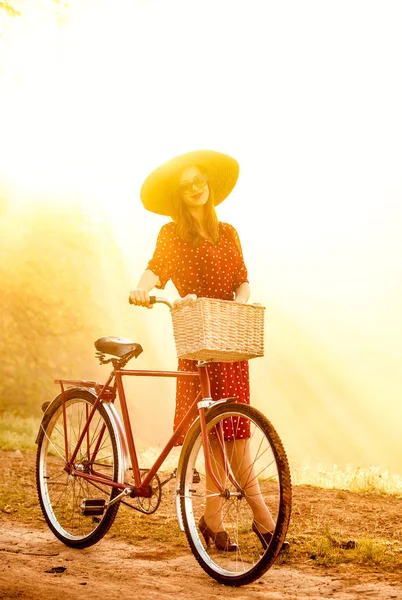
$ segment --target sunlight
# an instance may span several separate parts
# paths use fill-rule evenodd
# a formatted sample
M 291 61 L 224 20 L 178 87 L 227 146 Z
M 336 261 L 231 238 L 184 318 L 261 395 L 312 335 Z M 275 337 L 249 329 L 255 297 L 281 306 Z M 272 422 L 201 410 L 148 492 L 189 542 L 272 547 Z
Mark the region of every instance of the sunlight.
M 397 5 L 377 7 L 360 1 L 345 7 L 311 2 L 269 6 L 270 19 L 262 18 L 264 2 L 248 4 L 230 0 L 195 2 L 148 0 L 75 0 L 57 3 L 45 0 L 32 3 L 13 2 L 20 15 L 12 17 L 1 11 L 0 139 L 0 192 L 17 238 L 22 235 L 18 226 L 36 206 L 82 204 L 96 236 L 108 227 L 117 247 L 102 272 L 119 335 L 144 335 L 151 367 L 171 368 L 176 361 L 169 315 L 160 308 L 138 314 L 125 304 L 129 285 L 134 286 L 152 254 L 158 230 L 168 220 L 144 211 L 138 195 L 142 182 L 153 168 L 175 155 L 198 148 L 212 148 L 234 155 L 240 162 L 240 179 L 229 199 L 218 208 L 219 219 L 233 223 L 240 233 L 252 288 L 252 301 L 266 305 L 266 358 L 252 362 L 254 403 L 275 422 L 292 457 L 341 463 L 377 464 L 402 471 L 402 458 L 393 450 L 399 439 L 402 348 L 400 310 L 402 298 L 402 182 L 400 177 L 402 121 L 402 99 L 397 76 L 402 51 L 397 17 L 402 11 Z M 107 284 L 108 274 L 120 260 L 126 272 L 112 291 Z M 172 398 L 157 433 L 159 441 L 171 432 Z M 170 283 L 162 294 L 174 299 L 176 292 Z M 141 425 L 146 428 L 146 415 L 139 416 Z M 147 435 L 155 433 L 148 424 Z

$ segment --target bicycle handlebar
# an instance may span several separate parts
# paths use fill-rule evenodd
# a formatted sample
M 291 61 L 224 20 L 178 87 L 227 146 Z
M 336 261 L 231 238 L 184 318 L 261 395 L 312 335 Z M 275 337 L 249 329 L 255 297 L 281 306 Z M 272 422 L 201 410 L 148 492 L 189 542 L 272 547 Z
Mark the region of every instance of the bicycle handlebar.
M 173 308 L 173 304 L 168 300 L 166 298 L 154 296 L 150 296 L 150 303 L 152 304 L 161 303 L 167 305 L 169 308 Z
M 168 299 L 161 297 L 154 296 L 150 296 L 150 304 L 152 304 L 161 303 L 166 305 L 170 308 L 172 308 L 175 306 Z M 261 306 L 261 304 L 259 303 L 254 303 L 250 305 L 253 306 Z M 132 304 L 130 297 L 129 299 L 129 303 Z
M 168 300 L 166 298 L 154 296 L 150 296 L 150 304 L 152 304 L 161 303 L 166 305 L 170 308 L 173 308 L 173 304 Z M 129 303 L 132 304 L 133 304 L 130 297 L 129 299 Z

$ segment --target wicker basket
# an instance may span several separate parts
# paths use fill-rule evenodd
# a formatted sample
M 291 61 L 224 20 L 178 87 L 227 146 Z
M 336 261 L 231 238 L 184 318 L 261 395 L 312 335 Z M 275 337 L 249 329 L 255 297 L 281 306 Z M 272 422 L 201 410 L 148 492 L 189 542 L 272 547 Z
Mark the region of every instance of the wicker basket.
M 177 354 L 179 358 L 225 362 L 233 362 L 263 356 L 264 352 L 264 306 L 207 298 L 198 298 L 196 301 L 180 305 L 171 309 L 173 324 L 173 330 L 176 346 Z

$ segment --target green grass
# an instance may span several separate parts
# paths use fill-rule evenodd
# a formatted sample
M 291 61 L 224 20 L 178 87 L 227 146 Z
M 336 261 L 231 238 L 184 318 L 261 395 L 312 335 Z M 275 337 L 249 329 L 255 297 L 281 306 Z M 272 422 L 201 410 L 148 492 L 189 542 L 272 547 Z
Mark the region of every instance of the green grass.
M 36 417 L 23 417 L 11 412 L 2 412 L 0 415 L 0 449 L 7 450 L 36 451 L 35 439 L 40 425 L 40 420 Z
M 296 465 L 291 465 L 292 481 L 293 485 L 312 485 L 316 487 L 331 489 L 340 489 L 363 493 L 368 492 L 374 492 L 402 496 L 402 476 L 390 473 L 375 466 L 364 468 L 348 466 L 342 469 L 335 465 L 330 467 L 322 465 L 313 466 L 306 463 L 302 466 Z M 35 439 L 40 425 L 40 418 L 30 416 L 24 417 L 12 412 L 0 412 L 0 449 L 7 450 L 36 451 Z M 142 467 L 149 467 L 160 453 L 162 448 L 148 447 L 138 439 L 137 446 Z M 164 464 L 165 470 L 173 469 L 177 464 L 180 449 L 175 448 Z
M 128 543 L 135 544 L 140 540 L 151 540 L 155 543 L 167 544 L 176 551 L 180 549 L 187 553 L 188 545 L 185 535 L 180 529 L 178 525 L 176 514 L 168 515 L 164 514 L 162 509 L 161 514 L 145 515 L 130 509 L 122 505 L 117 516 L 112 528 L 109 533 L 110 537 L 124 540 Z M 163 503 L 171 503 L 171 499 L 164 498 Z
M 39 519 L 43 521 L 42 514 L 39 505 L 35 485 L 30 481 L 25 480 L 24 485 L 22 485 L 11 487 L 0 486 L 0 511 L 6 513 L 11 513 L 18 515 L 18 519 L 22 521 L 30 521 Z
M 321 488 L 351 490 L 349 491 L 364 493 L 372 493 L 374 492 L 395 495 L 402 495 L 402 476 L 390 473 L 386 470 L 382 470 L 377 466 L 372 466 L 367 468 L 353 467 L 349 465 L 342 469 L 335 465 L 331 467 L 320 465 L 312 466 L 307 463 L 302 466 L 294 466 L 292 469 L 292 480 L 293 484 L 298 485 L 306 484 Z
M 322 535 L 311 540 L 308 549 L 310 556 L 318 565 L 330 566 L 349 563 L 365 565 L 366 564 L 381 566 L 393 567 L 398 569 L 402 567 L 402 545 L 398 542 L 393 543 L 376 538 L 372 538 L 364 537 L 356 539 L 347 539 L 339 533 L 332 531 L 326 527 Z

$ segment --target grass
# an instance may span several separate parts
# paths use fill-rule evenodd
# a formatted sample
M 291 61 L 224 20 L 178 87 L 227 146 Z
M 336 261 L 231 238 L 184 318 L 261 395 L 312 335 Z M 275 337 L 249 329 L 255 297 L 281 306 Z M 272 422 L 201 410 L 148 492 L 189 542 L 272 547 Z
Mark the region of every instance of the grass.
M 120 539 L 135 545 L 140 541 L 149 540 L 153 543 L 168 544 L 171 549 L 188 551 L 188 544 L 185 536 L 179 528 L 177 518 L 175 514 L 169 515 L 163 514 L 163 510 L 159 511 L 151 516 L 142 514 L 132 510 L 122 505 L 109 533 L 109 537 Z M 165 497 L 164 502 L 168 502 Z
M 382 493 L 399 496 L 402 495 L 402 476 L 390 473 L 386 470 L 382 470 L 377 466 L 371 466 L 366 468 L 347 466 L 342 469 L 335 465 L 331 467 L 321 465 L 317 465 L 313 467 L 307 463 L 302 466 L 294 466 L 292 469 L 292 481 L 294 485 L 312 485 L 316 487 L 331 489 L 339 489 L 362 493 Z
M 386 470 L 382 470 L 377 465 L 366 468 L 347 466 L 341 469 L 337 465 L 327 466 L 321 464 L 313 466 L 308 463 L 301 465 L 291 465 L 292 481 L 293 485 L 310 485 L 322 488 L 348 490 L 361 493 L 383 493 L 402 497 L 402 476 L 390 473 Z M 36 417 L 24 417 L 12 412 L 0 412 L 0 449 L 14 451 L 18 450 L 36 452 L 35 440 L 39 427 L 40 419 Z M 136 441 L 140 458 L 141 466 L 148 469 L 159 455 L 162 448 L 148 447 L 143 443 Z M 164 464 L 164 469 L 173 470 L 177 465 L 180 449 L 174 448 Z
M 323 534 L 311 540 L 308 546 L 308 551 L 311 552 L 310 557 L 316 564 L 326 566 L 331 566 L 350 563 L 362 565 L 366 564 L 375 565 L 379 567 L 383 566 L 400 569 L 402 566 L 402 547 L 400 543 L 394 541 L 394 543 L 376 538 L 372 538 L 364 537 L 356 539 L 347 539 L 339 532 L 333 532 L 329 528 L 325 528 Z
M 40 420 L 36 417 L 23 417 L 15 413 L 9 412 L 0 412 L 0 449 L 7 450 L 36 451 L 35 439 L 39 428 Z

